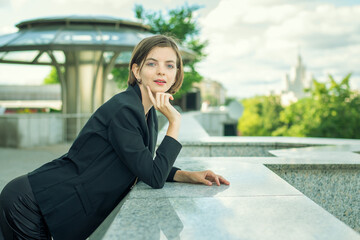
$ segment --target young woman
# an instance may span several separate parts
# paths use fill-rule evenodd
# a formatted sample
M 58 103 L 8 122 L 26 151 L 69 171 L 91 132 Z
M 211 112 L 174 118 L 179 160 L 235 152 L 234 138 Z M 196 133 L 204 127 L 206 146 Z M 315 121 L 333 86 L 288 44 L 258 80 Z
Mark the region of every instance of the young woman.
M 227 180 L 211 171 L 191 172 L 172 167 L 182 146 L 177 140 L 181 120 L 181 116 L 169 102 L 175 92 L 181 87 L 183 79 L 183 69 L 182 60 L 176 44 L 172 38 L 160 34 L 142 40 L 134 49 L 129 67 L 130 71 L 127 90 L 116 95 L 104 104 L 91 116 L 66 154 L 21 177 L 16 178 L 6 185 L 0 196 L 0 222 L 5 239 L 52 239 L 59 240 L 86 239 L 102 222 L 139 179 L 153 188 L 161 188 L 166 181 L 212 184 L 230 184 Z M 167 133 L 155 153 L 158 127 L 155 109 L 159 111 L 169 120 Z

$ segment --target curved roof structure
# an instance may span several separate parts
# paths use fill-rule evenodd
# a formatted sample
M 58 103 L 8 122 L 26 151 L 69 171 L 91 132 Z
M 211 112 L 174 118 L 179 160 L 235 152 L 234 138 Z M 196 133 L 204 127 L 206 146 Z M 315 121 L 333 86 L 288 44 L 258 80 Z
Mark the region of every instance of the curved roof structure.
M 91 50 L 124 50 L 124 48 L 130 49 L 140 40 L 145 37 L 150 36 L 149 27 L 140 23 L 127 21 L 121 19 L 109 17 L 93 17 L 71 16 L 69 17 L 61 17 L 43 18 L 24 21 L 16 25 L 20 29 L 16 33 L 0 36 L 0 51 L 39 50 L 51 49 L 52 50 L 82 50 L 86 49 Z
M 124 64 L 128 63 L 134 46 L 142 39 L 152 35 L 149 31 L 150 27 L 139 22 L 135 22 L 107 16 L 82 16 L 74 15 L 70 16 L 53 17 L 34 19 L 23 21 L 16 25 L 19 30 L 18 32 L 0 36 L 0 63 L 36 64 L 43 65 L 53 65 L 49 55 L 42 53 L 51 50 L 60 65 L 64 63 L 63 51 L 92 50 L 94 51 L 99 50 L 105 52 L 122 51 L 115 64 Z M 181 48 L 184 58 L 191 58 L 192 53 L 185 49 Z
M 127 63 L 133 48 L 141 39 L 152 35 L 149 31 L 149 26 L 140 23 L 107 16 L 75 16 L 51 17 L 27 20 L 15 25 L 19 28 L 18 32 L 0 36 L 0 63 L 34 64 L 43 65 L 53 65 L 53 61 L 45 51 L 51 51 L 60 65 L 65 63 L 64 51 L 91 50 L 95 51 L 99 50 L 104 52 L 105 56 L 108 51 L 110 58 L 114 51 L 122 51 L 117 60 L 117 64 Z

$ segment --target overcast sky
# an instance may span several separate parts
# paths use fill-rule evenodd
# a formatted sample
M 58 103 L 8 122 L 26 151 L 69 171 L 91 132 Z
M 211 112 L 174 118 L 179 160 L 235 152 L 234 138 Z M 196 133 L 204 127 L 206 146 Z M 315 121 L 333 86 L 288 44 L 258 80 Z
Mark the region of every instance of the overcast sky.
M 296 62 L 298 53 L 300 53 L 307 69 L 317 80 L 324 81 L 329 73 L 339 80 L 349 73 L 353 72 L 351 83 L 354 88 L 360 88 L 360 5 L 359 1 L 344 0 L 340 1 L 324 0 L 207 0 L 188 1 L 189 5 L 198 4 L 204 7 L 196 13 L 201 29 L 201 38 L 209 40 L 209 45 L 206 50 L 208 57 L 197 67 L 204 77 L 219 81 L 227 89 L 228 95 L 241 98 L 255 95 L 266 94 L 271 90 L 284 89 L 284 76 Z M 0 0 L 0 35 L 16 31 L 15 24 L 27 19 L 49 16 L 78 14 L 85 15 L 109 15 L 127 19 L 134 20 L 133 8 L 135 3 L 141 4 L 147 9 L 165 11 L 183 5 L 183 0 L 155 0 L 149 1 L 113 0 Z M 49 71 L 48 67 L 0 64 L 0 84 L 40 83 Z

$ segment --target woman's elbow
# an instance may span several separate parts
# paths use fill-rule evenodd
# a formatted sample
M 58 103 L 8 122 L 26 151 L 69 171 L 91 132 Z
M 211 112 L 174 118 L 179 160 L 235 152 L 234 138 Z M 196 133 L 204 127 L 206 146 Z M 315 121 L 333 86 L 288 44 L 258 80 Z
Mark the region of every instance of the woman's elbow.
M 151 185 L 152 188 L 155 189 L 160 189 L 164 187 L 165 181 L 163 182 L 156 182 L 156 183 Z
M 156 177 L 152 178 L 152 179 L 149 185 L 154 189 L 159 189 L 163 188 L 164 184 L 165 184 L 166 180 L 165 178 Z
M 150 184 L 147 185 L 151 186 L 154 189 L 159 189 L 163 188 L 164 185 L 166 181 L 167 177 L 165 175 L 161 174 L 154 174 L 150 180 Z

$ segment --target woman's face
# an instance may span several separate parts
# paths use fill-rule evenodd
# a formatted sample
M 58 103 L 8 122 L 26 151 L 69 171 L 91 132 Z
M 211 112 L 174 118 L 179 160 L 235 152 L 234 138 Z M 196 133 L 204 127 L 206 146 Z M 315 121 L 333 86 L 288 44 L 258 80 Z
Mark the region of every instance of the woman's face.
M 148 85 L 153 93 L 160 92 L 167 92 L 170 88 L 175 82 L 176 75 L 177 71 L 176 62 L 177 59 L 175 51 L 170 47 L 155 47 L 149 52 L 148 56 L 144 59 L 144 63 L 142 69 L 136 64 L 133 65 L 132 70 L 136 78 L 141 82 L 140 87 L 143 87 L 145 90 Z

